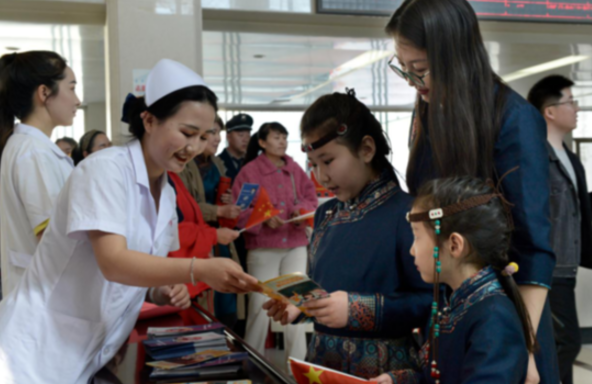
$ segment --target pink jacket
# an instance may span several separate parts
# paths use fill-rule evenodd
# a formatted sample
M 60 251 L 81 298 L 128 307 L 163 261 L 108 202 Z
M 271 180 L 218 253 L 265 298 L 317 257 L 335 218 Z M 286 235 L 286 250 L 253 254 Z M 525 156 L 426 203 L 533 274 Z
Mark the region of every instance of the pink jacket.
M 232 190 L 234 198 L 237 198 L 244 183 L 255 183 L 265 188 L 273 205 L 282 212 L 279 217 L 285 220 L 289 219 L 293 212 L 298 212 L 302 208 L 308 211 L 316 210 L 318 202 L 314 185 L 299 165 L 288 156 L 284 158 L 286 164 L 279 170 L 263 153 L 243 167 L 237 176 L 233 184 Z M 292 224 L 286 224 L 276 230 L 262 224 L 245 231 L 245 237 L 246 249 L 269 248 L 292 248 L 308 245 L 304 224 L 298 227 Z M 256 196 L 250 208 L 243 211 L 239 217 L 238 227 L 243 228 L 251 214 L 258 196 Z M 295 203 L 294 189 L 290 173 L 293 177 L 297 196 L 297 205 Z

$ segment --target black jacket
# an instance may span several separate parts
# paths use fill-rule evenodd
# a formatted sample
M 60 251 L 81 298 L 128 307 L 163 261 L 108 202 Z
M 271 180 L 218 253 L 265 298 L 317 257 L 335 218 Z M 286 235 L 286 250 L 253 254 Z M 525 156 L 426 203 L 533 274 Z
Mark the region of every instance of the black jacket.
M 581 223 L 581 234 L 580 238 L 581 244 L 581 251 L 580 266 L 592 269 L 592 212 L 591 195 L 589 195 L 584 167 L 578 157 L 564 144 L 564 148 L 574 169 L 577 181 L 578 198 L 579 202 Z M 547 143 L 550 158 L 552 163 L 556 155 L 551 145 Z M 551 196 L 550 205 L 553 212 L 553 203 L 563 207 L 566 206 L 565 202 L 554 202 L 554 197 Z M 553 230 L 551 236 L 568 236 L 568 234 L 563 234 L 559 231 Z M 554 223 L 559 228 L 566 226 L 559 223 Z M 552 164 L 549 172 L 555 172 Z M 563 194 L 564 198 L 569 198 L 569 194 Z M 553 190 L 550 194 L 553 195 Z M 561 256 L 557 255 L 558 259 Z

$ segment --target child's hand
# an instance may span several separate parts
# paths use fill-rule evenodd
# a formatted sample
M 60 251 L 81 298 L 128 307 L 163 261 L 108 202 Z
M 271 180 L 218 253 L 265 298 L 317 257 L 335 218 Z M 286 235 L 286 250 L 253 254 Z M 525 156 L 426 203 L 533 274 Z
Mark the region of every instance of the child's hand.
M 290 324 L 295 321 L 298 316 L 302 313 L 298 308 L 291 304 L 287 305 L 279 301 L 273 299 L 268 301 L 264 304 L 262 308 L 267 311 L 267 315 L 275 320 L 273 321 L 279 322 L 283 325 Z
M 201 281 L 207 284 L 216 291 L 223 293 L 247 293 L 260 290 L 257 284 L 258 280 L 244 272 L 240 265 L 233 261 L 227 258 L 213 258 L 211 259 L 196 259 L 194 265 L 194 275 L 197 281 Z
M 155 288 L 154 294 L 153 295 L 154 303 L 161 306 L 166 305 L 171 305 L 182 309 L 186 309 L 190 307 L 191 303 L 191 299 L 187 288 L 185 284 L 179 284 L 175 285 L 168 285 Z
M 274 229 L 278 228 L 284 225 L 285 224 L 283 220 L 277 216 L 275 216 L 265 222 L 266 225 L 271 228 Z
M 217 234 L 217 240 L 219 244 L 226 245 L 230 244 L 230 243 L 235 240 L 240 236 L 239 232 L 228 228 L 219 228 L 216 230 Z
M 387 374 L 383 374 L 379 376 L 370 380 L 371 382 L 375 382 L 378 384 L 393 384 L 393 382 L 391 376 Z
M 331 297 L 308 301 L 303 305 L 307 310 L 308 313 L 316 318 L 316 322 L 322 325 L 332 328 L 343 328 L 348 324 L 349 304 L 348 293 L 343 291 L 338 291 L 330 294 Z

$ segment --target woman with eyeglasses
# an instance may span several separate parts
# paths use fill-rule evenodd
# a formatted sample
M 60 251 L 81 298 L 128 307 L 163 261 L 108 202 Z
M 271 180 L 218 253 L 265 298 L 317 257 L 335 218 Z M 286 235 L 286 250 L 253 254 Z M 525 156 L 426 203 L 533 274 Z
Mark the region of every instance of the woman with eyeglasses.
M 396 53 L 390 63 L 391 68 L 417 90 L 418 95 L 410 138 L 411 152 L 406 176 L 410 193 L 416 195 L 420 186 L 430 179 L 469 175 L 499 182 L 505 197 L 512 205 L 511 213 L 515 228 L 509 258 L 519 265 L 519 271 L 515 276 L 532 321 L 540 347 L 538 352 L 530 356 L 527 383 L 559 383 L 551 317 L 547 296 L 551 284 L 555 258 L 549 242 L 549 170 L 546 148 L 546 124 L 540 113 L 501 80 L 493 71 L 484 46 L 475 12 L 466 0 L 405 0 L 394 14 L 386 27 L 387 33 L 395 39 Z M 492 329 L 492 338 L 497 333 Z

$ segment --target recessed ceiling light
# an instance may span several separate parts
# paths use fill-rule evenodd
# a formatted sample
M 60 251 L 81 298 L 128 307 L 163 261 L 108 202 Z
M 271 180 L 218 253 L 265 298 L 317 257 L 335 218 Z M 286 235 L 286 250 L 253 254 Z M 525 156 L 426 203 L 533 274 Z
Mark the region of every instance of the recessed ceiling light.
M 4 48 L 8 51 L 18 51 L 21 49 L 18 47 L 6 47 Z
M 265 55 L 261 54 L 257 54 L 253 56 L 255 59 L 261 59 L 265 57 Z
M 591 57 L 588 55 L 572 55 L 563 58 L 551 61 L 530 67 L 502 76 L 502 77 L 505 82 L 509 82 L 527 77 L 533 75 L 562 67 L 580 62 L 588 59 Z

